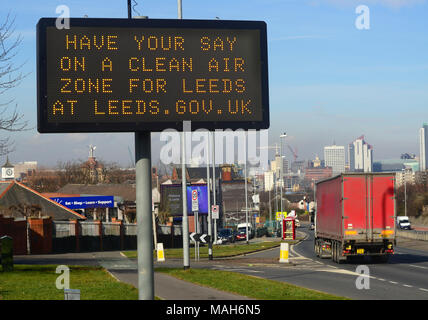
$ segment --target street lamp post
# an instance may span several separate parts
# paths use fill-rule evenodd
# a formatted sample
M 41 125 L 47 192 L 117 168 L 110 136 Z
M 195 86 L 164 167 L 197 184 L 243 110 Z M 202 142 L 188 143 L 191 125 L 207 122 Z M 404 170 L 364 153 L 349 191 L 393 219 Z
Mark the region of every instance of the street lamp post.
M 407 189 L 406 191 L 407 186 L 406 177 L 406 173 L 405 169 L 402 169 L 403 174 L 402 177 L 403 175 L 404 185 L 404 194 L 405 210 L 405 216 L 407 216 Z
M 284 133 L 280 135 L 280 157 L 281 161 L 280 174 L 281 188 L 280 193 L 280 197 L 281 205 L 280 203 L 281 211 L 281 215 L 283 212 L 283 186 L 284 182 L 283 166 L 284 166 L 282 154 L 282 138 L 284 138 L 288 135 L 285 132 Z
M 246 220 L 246 243 L 249 244 L 249 240 L 248 223 L 248 207 L 247 188 L 247 133 L 245 130 L 245 160 L 244 164 L 245 178 L 245 202 Z

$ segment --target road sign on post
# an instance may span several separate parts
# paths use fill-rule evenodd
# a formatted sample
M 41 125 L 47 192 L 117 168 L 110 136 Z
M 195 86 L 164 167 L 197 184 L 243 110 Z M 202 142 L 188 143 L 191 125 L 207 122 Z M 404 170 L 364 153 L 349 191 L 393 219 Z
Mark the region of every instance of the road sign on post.
M 210 241 L 210 236 L 207 234 L 199 234 L 195 232 L 194 232 L 190 234 L 190 239 L 196 243 L 196 242 L 200 242 L 207 243 Z
M 193 212 L 197 212 L 199 210 L 198 195 L 198 191 L 196 190 L 192 190 L 192 210 Z
M 212 218 L 215 219 L 219 219 L 219 205 L 212 205 L 211 209 L 212 211 Z

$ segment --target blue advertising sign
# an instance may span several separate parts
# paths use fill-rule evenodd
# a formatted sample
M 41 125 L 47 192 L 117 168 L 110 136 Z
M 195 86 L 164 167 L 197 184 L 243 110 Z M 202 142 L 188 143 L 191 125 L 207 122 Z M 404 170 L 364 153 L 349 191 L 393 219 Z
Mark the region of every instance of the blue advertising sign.
M 187 208 L 188 214 L 192 214 L 192 190 L 197 190 L 198 192 L 198 200 L 199 208 L 198 213 L 201 214 L 208 214 L 208 201 L 207 186 L 205 185 L 190 185 L 192 186 L 187 186 Z
M 74 209 L 97 208 L 103 208 L 114 207 L 114 196 L 85 196 L 81 197 L 55 197 L 50 199 L 70 209 Z

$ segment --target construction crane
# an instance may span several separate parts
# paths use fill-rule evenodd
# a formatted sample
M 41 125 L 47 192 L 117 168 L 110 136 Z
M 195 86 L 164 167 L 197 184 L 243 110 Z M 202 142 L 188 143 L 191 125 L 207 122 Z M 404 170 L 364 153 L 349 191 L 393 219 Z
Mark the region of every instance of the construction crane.
M 128 145 L 129 157 L 130 155 L 131 166 L 134 167 L 135 167 L 134 157 L 133 156 L 130 148 Z
M 289 149 L 292 153 L 294 158 L 294 161 L 295 163 L 298 157 L 297 150 L 298 152 L 297 148 L 294 148 L 294 149 L 289 145 L 287 145 Z

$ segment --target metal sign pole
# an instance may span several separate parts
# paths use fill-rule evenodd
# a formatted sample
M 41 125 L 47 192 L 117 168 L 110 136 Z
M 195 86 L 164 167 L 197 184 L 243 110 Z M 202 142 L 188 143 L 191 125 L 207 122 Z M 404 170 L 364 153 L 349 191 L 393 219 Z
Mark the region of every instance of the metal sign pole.
M 199 224 L 198 217 L 199 203 L 198 190 L 193 188 L 192 193 L 192 209 L 194 220 L 194 228 L 197 239 L 193 239 L 195 243 L 195 261 L 198 261 L 199 259 Z
M 244 165 L 245 175 L 245 203 L 246 221 L 246 243 L 249 244 L 249 240 L 248 221 L 248 206 L 247 187 L 247 133 L 245 130 L 245 161 Z
M 199 220 L 198 211 L 196 211 L 194 212 L 195 222 L 195 231 L 198 236 L 199 234 Z M 195 260 L 198 261 L 199 261 L 199 241 L 196 241 L 195 246 Z
M 212 173 L 213 179 L 212 177 L 213 185 L 213 205 L 216 205 L 216 184 L 215 165 L 215 131 L 213 131 L 212 138 L 212 158 L 213 160 Z M 217 241 L 217 219 L 214 219 L 214 243 L 218 242 Z
M 187 186 L 186 177 L 185 162 L 186 160 L 185 139 L 184 122 L 183 124 L 183 130 L 181 138 L 182 150 L 182 200 L 183 212 L 182 225 L 183 247 L 183 261 L 184 269 L 190 268 L 190 263 L 189 242 L 189 228 L 188 224 L 187 203 Z
M 207 131 L 207 152 L 206 156 L 207 162 L 207 182 L 208 208 L 208 233 L 209 237 L 208 252 L 209 260 L 213 260 L 212 245 L 212 214 L 211 209 L 210 192 L 211 188 L 210 187 L 210 175 L 209 171 L 210 167 L 209 165 L 210 161 L 209 162 L 210 155 L 209 157 L 210 145 L 209 141 L 210 139 L 210 133 L 211 132 Z
M 138 263 L 138 288 L 140 300 L 154 300 L 154 278 L 153 255 L 153 247 L 152 243 L 153 237 L 152 220 L 151 173 L 151 136 L 150 132 L 135 132 L 135 146 L 136 168 L 136 200 L 137 222 L 137 241 Z
M 135 141 L 136 185 L 136 204 L 137 226 L 137 244 L 138 266 L 138 284 L 139 300 L 154 300 L 154 277 L 153 254 L 153 246 L 152 241 L 153 237 L 152 220 L 152 212 L 151 165 L 151 133 L 148 131 L 144 132 L 135 132 Z M 127 1 L 128 13 L 128 18 L 132 19 L 131 5 L 130 0 Z

